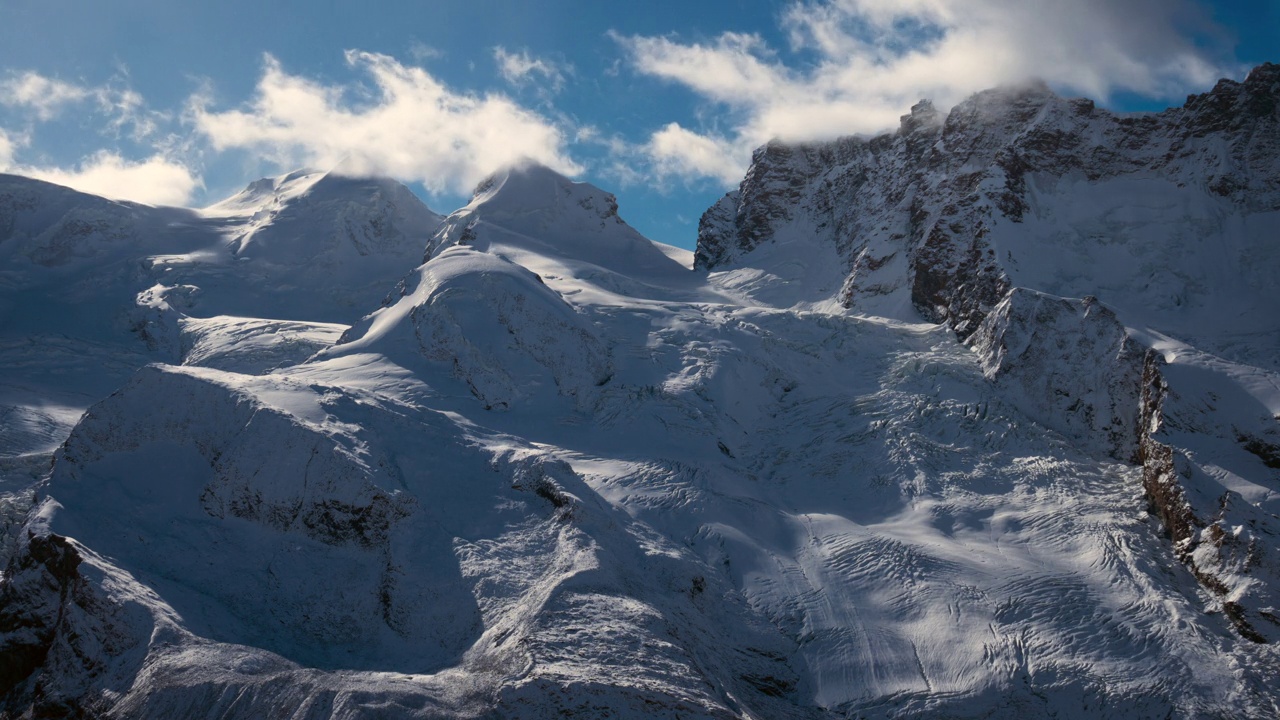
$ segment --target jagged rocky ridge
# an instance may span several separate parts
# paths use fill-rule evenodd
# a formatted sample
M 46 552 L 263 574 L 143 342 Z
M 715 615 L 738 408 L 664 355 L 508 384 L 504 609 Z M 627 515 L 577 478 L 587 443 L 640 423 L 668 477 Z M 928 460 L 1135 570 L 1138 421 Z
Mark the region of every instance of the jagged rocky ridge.
M 839 300 L 854 311 L 899 313 L 906 302 L 925 319 L 945 323 L 982 356 L 984 372 L 999 385 L 1016 387 L 1024 410 L 1047 426 L 1143 466 L 1146 494 L 1181 557 L 1221 600 L 1242 635 L 1259 643 L 1280 639 L 1277 505 L 1248 501 L 1275 497 L 1279 428 L 1276 401 L 1280 289 L 1275 279 L 1280 208 L 1280 66 L 1265 63 L 1240 82 L 1223 79 L 1210 93 L 1189 96 L 1185 106 L 1154 114 L 1118 115 L 1098 108 L 1088 99 L 1063 99 L 1039 83 L 980 92 L 942 116 L 927 100 L 915 105 L 895 134 L 797 146 L 774 142 L 758 150 L 743 184 L 711 208 L 700 221 L 696 265 L 711 270 L 752 265 L 752 250 L 797 235 L 835 249 L 845 270 Z M 1215 407 L 1222 386 L 1237 397 L 1225 407 Z M 1211 451 L 1203 447 L 1205 434 L 1220 438 Z M 1165 359 L 1181 356 L 1181 365 L 1167 370 Z M 1261 400 L 1248 394 L 1262 384 Z M 1182 402 L 1165 404 L 1170 392 Z
M 1095 107 L 1090 100 L 1060 98 L 1043 85 L 1006 87 L 975 94 L 942 117 L 928 100 L 914 106 L 897 133 L 866 140 L 852 136 L 835 142 L 795 146 L 774 142 L 758 150 L 742 186 L 711 207 L 700 223 L 696 265 L 705 269 L 725 265 L 799 222 L 839 250 L 849 267 L 840 298 L 849 308 L 905 288 L 915 309 L 930 321 L 946 321 L 966 337 L 1012 285 L 1042 278 L 1019 263 L 1053 263 L 1055 257 L 1021 257 L 1057 239 L 1051 231 L 1076 231 L 1097 246 L 1123 240 L 1145 245 L 1152 239 L 1136 231 L 1148 217 L 1119 218 L 1120 228 L 1104 228 L 1098 212 L 1051 227 L 1047 221 L 1073 207 L 1055 207 L 1053 191 L 1067 182 L 1119 192 L 1110 203 L 1146 205 L 1141 183 L 1162 183 L 1187 195 L 1202 191 L 1248 219 L 1280 210 L 1280 134 L 1275 120 L 1280 66 L 1268 64 L 1255 69 L 1242 84 L 1223 79 L 1209 94 L 1188 97 L 1187 105 L 1157 114 L 1118 115 Z M 1154 286 L 1144 294 L 1156 310 L 1164 310 L 1198 288 Z M 1094 278 L 1057 277 L 1053 289 L 1109 280 L 1102 272 Z M 1183 233 L 1195 233 L 1202 216 L 1184 211 Z M 1086 197 L 1090 210 L 1113 211 L 1106 198 Z M 1131 251 L 1141 259 L 1157 251 L 1139 246 Z M 1126 267 L 1120 271 L 1135 274 L 1148 268 Z
M 104 313 L 160 312 L 155 322 L 99 341 L 138 344 L 120 374 L 154 359 L 110 395 L 103 390 L 23 497 L 0 591 L 0 714 L 124 717 L 919 717 L 1274 717 L 1279 659 L 1267 615 L 1275 606 L 1275 374 L 1267 359 L 1269 282 L 1277 263 L 1254 153 L 1241 195 L 1220 196 L 1187 165 L 1186 177 L 1024 173 L 1021 221 L 995 203 L 1006 177 L 978 178 L 966 218 L 949 220 L 932 252 L 939 303 L 915 309 L 917 237 L 906 231 L 963 204 L 947 174 L 997 171 L 949 159 L 891 203 L 891 185 L 911 173 L 823 163 L 839 148 L 924 144 L 943 154 L 947 127 L 922 104 L 895 137 L 768 150 L 795 167 L 755 165 L 742 190 L 709 211 L 699 257 L 650 243 L 624 223 L 610 194 L 536 166 L 511 167 L 480 185 L 470 205 L 394 244 L 414 256 L 357 317 L 332 315 L 344 305 L 291 303 L 289 288 L 257 297 L 258 316 L 231 316 L 210 301 L 223 281 L 271 260 L 269 227 L 318 219 L 314 231 L 284 236 L 321 249 L 352 214 L 345 184 L 293 216 L 284 208 L 309 192 L 309 173 L 263 182 L 196 219 L 220 227 L 218 250 L 251 258 L 167 281 L 124 273 L 100 297 Z M 1077 105 L 1034 87 L 993 91 L 971 99 L 966 136 L 993 148 L 1025 134 L 1015 116 L 1053 125 Z M 188 255 L 173 268 L 201 263 L 182 237 L 159 234 L 120 257 Z M 1241 126 L 1263 138 L 1275 118 L 1208 130 L 1195 148 L 1228 147 Z M 991 255 L 963 246 L 964 222 L 985 229 Z M 22 265 L 13 288 L 52 277 Z M 789 200 L 754 185 L 784 177 Z M 739 237 L 730 226 L 739 213 L 757 229 Z M 89 333 L 71 317 L 61 326 L 71 339 Z M 975 290 L 969 273 L 1006 279 Z M 33 184 L 33 208 L 57 195 Z M 21 310 L 29 300 L 17 291 L 1 298 Z M 872 274 L 852 283 L 860 257 Z M 1221 89 L 1248 106 L 1238 84 Z

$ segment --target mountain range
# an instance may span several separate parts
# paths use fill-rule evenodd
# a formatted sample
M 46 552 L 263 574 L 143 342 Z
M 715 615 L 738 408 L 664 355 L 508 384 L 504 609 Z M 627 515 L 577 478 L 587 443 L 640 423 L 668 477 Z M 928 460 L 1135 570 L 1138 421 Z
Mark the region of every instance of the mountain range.
M 922 100 L 890 135 L 760 147 L 741 185 L 705 212 L 693 253 L 649 241 L 623 221 L 613 195 L 530 162 L 508 167 L 479 184 L 469 205 L 441 217 L 395 180 L 309 169 L 254 182 L 238 195 L 199 211 L 117 202 L 15 175 L 0 182 L 0 717 L 254 718 L 511 717 L 779 718 L 1276 717 L 1280 708 L 1280 262 L 1280 66 L 1268 64 L 1161 113 L 1117 114 L 1034 83 L 979 92 L 944 114 Z

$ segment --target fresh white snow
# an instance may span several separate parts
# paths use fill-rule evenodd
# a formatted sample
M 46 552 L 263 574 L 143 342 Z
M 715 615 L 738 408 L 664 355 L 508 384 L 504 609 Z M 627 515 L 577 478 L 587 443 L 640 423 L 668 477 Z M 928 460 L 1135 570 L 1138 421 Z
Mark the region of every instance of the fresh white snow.
M 841 303 L 849 264 L 802 213 L 766 243 L 709 272 L 692 272 L 690 254 L 649 242 L 620 220 L 612 195 L 533 164 L 506 169 L 480 185 L 471 204 L 440 220 L 391 182 L 305 172 L 257 182 L 232 199 L 198 212 L 123 206 L 8 177 L 0 188 L 24 209 L 4 245 L 0 463 L 6 536 L 5 600 L 27 608 L 12 648 L 56 627 L 38 678 L 41 697 L 93 703 L 120 717 L 606 717 L 1268 717 L 1280 712 L 1276 646 L 1242 639 L 1224 603 L 1275 608 L 1274 541 L 1255 562 L 1207 540 L 1186 565 L 1149 508 L 1135 454 L 1142 421 L 1179 453 L 1193 488 L 1224 488 L 1223 532 L 1242 522 L 1265 543 L 1280 505 L 1278 473 L 1240 439 L 1274 443 L 1280 378 L 1259 356 L 1275 329 L 1273 213 L 1240 214 L 1202 191 L 1155 179 L 1032 178 L 1027 222 L 992 224 L 991 245 L 1008 255 L 1015 287 L 966 342 L 914 312 L 888 230 L 860 250 L 881 257 L 853 308 Z M 1139 408 L 1147 349 L 1160 356 L 1169 393 L 1155 421 Z M 71 581 L 45 561 L 60 536 L 81 560 Z M 82 235 L 36 231 L 93 213 Z M 1207 591 L 1192 571 L 1227 578 L 1228 595 Z M 137 228 L 179 223 L 167 246 Z

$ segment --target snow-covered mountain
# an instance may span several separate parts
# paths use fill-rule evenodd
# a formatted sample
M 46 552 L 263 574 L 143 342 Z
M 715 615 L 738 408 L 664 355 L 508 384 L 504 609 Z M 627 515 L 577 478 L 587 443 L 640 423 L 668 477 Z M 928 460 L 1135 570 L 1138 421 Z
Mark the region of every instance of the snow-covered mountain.
M 135 370 L 152 361 L 268 368 L 301 361 L 329 343 L 386 294 L 389 286 L 421 260 L 423 246 L 442 220 L 397 182 L 346 177 L 335 173 L 296 173 L 253 183 L 243 193 L 205 210 L 159 208 L 107 200 L 28 178 L 0 174 L 0 363 L 6 370 L 0 378 L 0 488 L 41 473 L 84 409 L 122 385 Z
M 258 183 L 202 212 L 112 203 L 17 177 L 0 184 L 5 411 L 6 570 L 0 585 L 0 716 L 263 717 L 1273 717 L 1280 712 L 1280 530 L 1280 378 L 1275 364 L 1280 176 L 1280 67 L 1266 66 L 1163 114 L 1121 117 L 1034 86 L 980 92 L 944 117 L 922 102 L 892 136 L 760 149 L 742 186 L 706 213 L 695 254 L 651 243 L 625 224 L 612 195 L 535 165 L 512 166 L 480 184 L 471 203 L 441 220 L 392 182 L 302 172 Z M 98 373 L 90 352 L 115 363 Z
M 1280 640 L 1279 564 L 1259 549 L 1279 545 L 1280 458 L 1280 284 L 1274 281 L 1280 262 L 1280 65 L 1258 66 L 1242 83 L 1223 79 L 1212 91 L 1159 114 L 1117 116 L 1081 99 L 1062 99 L 1040 84 L 978 92 L 943 117 L 926 101 L 912 108 L 895 135 L 795 147 L 775 144 L 760 149 L 743 184 L 708 211 L 700 226 L 697 264 L 767 293 L 790 276 L 777 257 L 834 252 L 824 284 L 798 283 L 825 293 L 839 281 L 841 304 L 857 312 L 944 322 L 981 355 L 984 372 L 1037 422 L 1144 467 L 1146 491 L 1184 560 L 1221 598 L 1244 635 Z

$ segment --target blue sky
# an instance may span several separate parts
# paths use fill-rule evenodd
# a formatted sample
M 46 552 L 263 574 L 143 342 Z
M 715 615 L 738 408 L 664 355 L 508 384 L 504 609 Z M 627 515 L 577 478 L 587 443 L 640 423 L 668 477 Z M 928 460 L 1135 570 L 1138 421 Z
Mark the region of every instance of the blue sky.
M 464 203 L 470 186 L 502 164 L 526 155 L 617 193 L 623 217 L 653 239 L 691 248 L 701 212 L 741 177 L 753 148 L 772 137 L 807 140 L 890 129 L 915 100 L 927 96 L 944 108 L 977 89 L 1038 75 L 1063 93 L 1086 95 L 1120 110 L 1160 109 L 1264 61 L 1280 61 L 1280 0 L 1201 3 L 1190 0 L 696 0 L 625 3 L 455 1 L 321 2 L 0 0 L 0 170 L 27 174 L 105 194 L 148 202 L 202 206 L 232 193 L 254 178 L 304 167 L 346 166 L 397 176 L 443 213 Z

